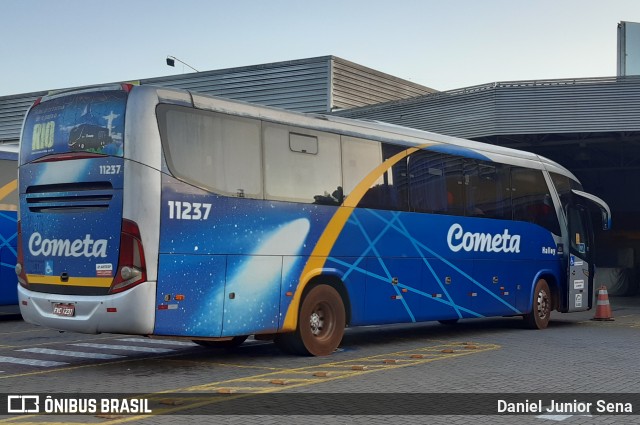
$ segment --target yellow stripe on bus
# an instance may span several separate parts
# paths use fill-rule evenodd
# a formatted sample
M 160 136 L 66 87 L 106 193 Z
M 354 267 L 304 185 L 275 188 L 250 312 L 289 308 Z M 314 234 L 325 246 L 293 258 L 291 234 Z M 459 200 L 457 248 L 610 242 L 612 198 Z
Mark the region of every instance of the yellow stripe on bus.
M 14 179 L 0 188 L 0 200 L 4 199 L 9 194 L 17 189 L 17 179 Z
M 34 284 L 60 285 L 69 286 L 99 287 L 110 287 L 114 277 L 69 277 L 67 281 L 62 282 L 59 276 L 27 274 L 27 279 L 29 283 Z
M 386 160 L 369 173 L 364 179 L 360 181 L 346 198 L 342 206 L 340 206 L 327 225 L 314 248 L 300 276 L 299 283 L 288 309 L 284 320 L 282 331 L 295 331 L 297 323 L 301 295 L 309 281 L 314 277 L 321 274 L 327 257 L 331 251 L 343 228 L 355 208 L 372 185 L 388 170 L 395 164 L 409 155 L 434 143 L 430 143 L 407 149 Z

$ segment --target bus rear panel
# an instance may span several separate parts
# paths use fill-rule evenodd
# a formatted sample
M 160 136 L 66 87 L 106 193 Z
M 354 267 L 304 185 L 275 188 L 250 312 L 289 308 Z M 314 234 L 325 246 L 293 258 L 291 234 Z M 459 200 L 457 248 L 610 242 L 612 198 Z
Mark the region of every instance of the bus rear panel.
M 137 223 L 123 218 L 123 187 L 125 179 L 124 140 L 125 112 L 129 87 L 117 88 L 55 96 L 32 107 L 25 121 L 21 145 L 20 168 L 20 209 L 18 274 L 22 313 L 25 320 L 55 328 L 92 332 L 129 331 L 150 333 L 150 318 L 137 318 L 152 289 L 143 287 L 126 290 L 145 281 L 144 260 Z

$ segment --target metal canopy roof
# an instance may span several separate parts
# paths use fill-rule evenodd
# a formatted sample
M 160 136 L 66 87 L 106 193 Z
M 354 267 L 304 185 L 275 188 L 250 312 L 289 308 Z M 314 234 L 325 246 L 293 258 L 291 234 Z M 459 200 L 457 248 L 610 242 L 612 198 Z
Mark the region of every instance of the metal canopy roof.
M 336 114 L 344 117 L 373 119 L 459 137 L 474 138 L 488 136 L 563 133 L 578 133 L 640 131 L 640 76 L 500 82 L 435 93 L 413 98 L 336 112 Z

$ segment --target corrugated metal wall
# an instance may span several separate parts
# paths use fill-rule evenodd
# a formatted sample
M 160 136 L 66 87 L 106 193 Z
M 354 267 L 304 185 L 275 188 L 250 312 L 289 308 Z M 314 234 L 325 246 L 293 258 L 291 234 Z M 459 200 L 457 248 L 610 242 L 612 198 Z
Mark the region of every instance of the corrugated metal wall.
M 332 95 L 331 110 L 346 109 L 424 95 L 437 92 L 427 87 L 380 72 L 337 57 L 333 57 L 332 88 Z
M 152 84 L 192 90 L 207 94 L 304 112 L 324 113 L 336 109 L 343 109 L 374 104 L 436 92 L 434 90 L 334 56 L 323 56 L 314 58 L 227 69 L 175 76 L 141 80 L 141 84 Z
M 25 112 L 39 96 L 43 96 L 45 92 L 33 93 L 3 97 L 0 97 L 0 143 L 5 143 L 9 141 L 14 142 L 18 139 Z
M 152 84 L 187 89 L 220 96 L 306 112 L 327 112 L 332 109 L 344 109 L 335 113 L 342 116 L 373 119 L 456 136 L 471 138 L 490 136 L 525 134 L 579 133 L 640 130 L 640 76 L 561 80 L 502 82 L 428 94 L 431 89 L 373 70 L 333 56 L 315 58 L 141 80 L 141 84 Z M 17 140 L 24 113 L 36 98 L 46 92 L 0 97 L 0 142 Z M 377 102 L 388 102 L 369 106 L 361 106 Z M 417 95 L 411 99 L 394 100 Z
M 304 112 L 326 113 L 336 108 L 346 108 L 365 105 L 430 93 L 432 89 L 332 56 L 323 56 L 313 58 L 177 75 L 139 80 L 141 85 L 157 85 L 185 89 L 218 96 Z M 23 115 L 36 98 L 47 92 L 0 97 L 0 140 L 18 140 Z
M 437 93 L 416 98 L 391 102 L 384 104 L 336 112 L 336 114 L 347 117 L 373 119 L 450 135 L 469 138 L 500 135 L 566 133 L 578 133 L 640 130 L 640 76 L 612 77 L 585 79 L 502 82 Z
M 589 79 L 539 81 L 527 83 L 501 83 L 496 89 L 496 110 L 498 134 L 583 133 L 589 132 L 632 131 L 640 130 L 640 77 L 635 76 Z
M 142 85 L 157 85 L 191 90 L 217 96 L 305 112 L 323 112 L 329 110 L 329 94 L 330 90 L 329 81 L 331 56 L 314 58 L 203 72 L 140 80 Z

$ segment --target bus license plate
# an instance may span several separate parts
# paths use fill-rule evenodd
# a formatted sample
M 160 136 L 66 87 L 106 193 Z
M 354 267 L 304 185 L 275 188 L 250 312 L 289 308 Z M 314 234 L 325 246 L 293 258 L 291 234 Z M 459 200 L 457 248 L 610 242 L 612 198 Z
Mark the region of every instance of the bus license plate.
M 54 304 L 53 307 L 53 314 L 60 316 L 67 317 L 73 317 L 75 314 L 75 305 L 71 304 Z

